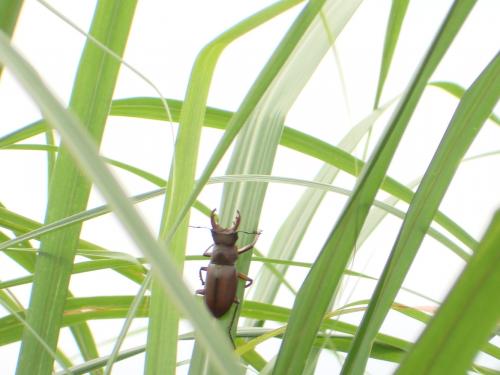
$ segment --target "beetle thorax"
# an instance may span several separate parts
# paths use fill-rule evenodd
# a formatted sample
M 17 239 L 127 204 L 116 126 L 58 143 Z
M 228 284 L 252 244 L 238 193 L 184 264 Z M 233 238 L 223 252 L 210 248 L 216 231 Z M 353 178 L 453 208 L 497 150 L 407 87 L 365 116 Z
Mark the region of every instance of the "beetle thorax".
M 234 265 L 238 257 L 237 248 L 233 245 L 215 244 L 212 252 L 211 263 L 221 265 Z
M 234 246 L 238 240 L 238 236 L 237 232 L 229 231 L 223 232 L 225 231 L 218 231 L 212 230 L 212 237 L 215 244 L 215 245 L 219 245 Z

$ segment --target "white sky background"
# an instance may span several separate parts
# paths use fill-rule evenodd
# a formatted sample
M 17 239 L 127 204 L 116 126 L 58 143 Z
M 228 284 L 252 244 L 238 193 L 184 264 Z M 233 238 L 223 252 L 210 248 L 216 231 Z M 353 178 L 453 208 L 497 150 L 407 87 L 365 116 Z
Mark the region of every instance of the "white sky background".
M 336 144 L 351 127 L 371 112 L 375 93 L 384 34 L 391 1 L 365 0 L 338 40 L 337 47 L 348 96 L 344 99 L 333 53 L 327 55 L 287 116 L 287 125 Z M 272 2 L 268 1 L 140 1 L 124 59 L 156 84 L 166 98 L 183 99 L 194 59 L 203 46 L 232 25 Z M 84 38 L 34 0 L 27 0 L 15 34 L 14 43 L 64 103 L 68 101 Z M 209 105 L 223 109 L 236 110 L 251 84 L 300 9 L 294 9 L 237 41 L 224 52 L 216 70 L 208 101 Z M 496 0 L 480 0 L 431 80 L 449 80 L 467 88 L 498 50 L 500 2 Z M 494 210 L 500 206 L 499 155 L 466 163 L 461 166 L 440 209 L 479 239 Z M 457 100 L 435 88 L 426 90 L 388 173 L 405 184 L 423 174 L 457 104 Z M 166 123 L 114 117 L 109 120 L 102 147 L 103 154 L 166 177 L 173 145 L 172 130 Z M 452 2 L 445 0 L 411 1 L 381 103 L 402 93 Z M 43 222 L 46 199 L 45 157 L 36 152 L 2 150 L 0 154 L 3 175 L 10 178 L 0 184 L 0 201 L 10 209 Z M 432 239 L 426 239 L 404 285 L 441 300 L 463 265 Z M 39 112 L 6 71 L 0 82 L 1 123 L 0 137 L 41 118 Z M 260 224 L 265 233 L 259 241 L 259 249 L 265 252 L 303 188 L 270 184 Z M 400 220 L 389 217 L 359 252 L 352 267 L 374 276 L 378 274 L 399 228 Z M 312 230 L 307 233 L 296 260 L 312 261 L 330 229 L 329 220 L 340 211 L 346 198 L 330 193 L 319 211 Z M 108 217 L 84 223 L 83 237 L 113 249 L 139 255 L 117 223 Z M 73 277 L 71 288 L 79 295 L 131 294 L 130 285 L 108 273 L 98 271 L 93 279 L 83 276 Z M 273 175 L 312 180 L 321 163 L 285 149 L 279 149 Z M 88 30 L 95 3 L 87 1 L 50 1 L 52 5 L 83 29 Z M 146 83 L 123 67 L 114 97 L 157 96 Z M 500 128 L 488 122 L 469 151 L 468 156 L 500 149 Z M 17 357 L 18 344 L 0 348 L 1 374 L 13 373 Z M 199 255 L 210 243 L 209 231 L 193 229 L 187 252 Z M 199 166 L 200 172 L 221 133 L 208 128 L 203 134 Z M 161 213 L 161 200 L 157 199 L 139 206 L 144 216 L 155 229 Z M 131 195 L 152 189 L 151 185 L 124 173 L 117 173 Z M 23 274 L 19 268 L 5 256 L 0 256 L 0 280 L 7 280 Z M 109 321 L 96 322 L 98 341 L 113 337 L 120 324 Z M 140 358 L 115 365 L 116 374 L 141 373 L 142 364 Z M 218 207 L 221 185 L 206 188 L 201 198 L 210 207 Z M 198 288 L 197 263 L 186 268 L 185 275 L 193 289 Z M 361 284 L 352 296 L 346 288 L 345 298 L 366 298 L 369 285 Z M 193 211 L 192 225 L 207 225 L 207 219 Z M 292 268 L 293 283 L 298 287 L 305 272 Z M 352 188 L 354 179 L 344 176 L 334 184 Z M 24 304 L 28 302 L 29 292 L 26 288 L 15 288 Z M 283 292 L 278 302 L 289 307 L 292 302 L 291 296 Z M 373 373 L 380 374 L 390 370 L 376 363 L 372 367 Z M 411 339 L 418 331 L 418 327 L 408 328 L 405 338 Z M 145 342 L 140 334 L 128 344 L 133 346 Z M 374 135 L 379 135 L 388 117 L 384 116 Z M 94 193 L 90 205 L 99 205 L 103 201 Z M 179 356 L 180 360 L 188 358 L 191 351 L 187 347 Z M 224 175 L 227 159 L 214 175 Z M 401 324 L 384 327 L 389 334 Z M 331 366 L 335 359 L 326 357 L 325 362 Z M 43 136 L 28 142 L 43 142 Z M 73 345 L 68 339 L 63 345 Z M 254 265 L 251 275 L 258 269 Z

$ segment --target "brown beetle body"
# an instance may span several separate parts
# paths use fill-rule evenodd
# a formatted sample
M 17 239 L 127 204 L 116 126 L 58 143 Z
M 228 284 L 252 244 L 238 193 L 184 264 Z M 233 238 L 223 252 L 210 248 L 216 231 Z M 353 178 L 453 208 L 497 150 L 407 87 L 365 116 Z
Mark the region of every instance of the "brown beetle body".
M 225 229 L 215 222 L 215 209 L 211 213 L 212 235 L 214 244 L 205 251 L 203 255 L 211 258 L 208 267 L 201 267 L 199 273 L 201 281 L 205 288 L 195 292 L 204 296 L 205 303 L 214 316 L 218 318 L 224 315 L 231 307 L 233 303 L 239 303 L 236 295 L 238 283 L 238 279 L 247 281 L 245 287 L 251 286 L 252 280 L 247 276 L 238 272 L 235 266 L 236 261 L 239 255 L 253 248 L 258 238 L 258 233 L 252 243 L 240 249 L 236 247 L 238 236 L 237 230 L 239 226 L 241 218 L 238 210 L 233 226 Z M 203 280 L 202 271 L 206 271 L 206 281 Z
M 208 267 L 205 287 L 204 300 L 214 316 L 218 318 L 225 314 L 230 308 L 236 299 L 237 283 L 238 278 L 236 268 L 233 266 L 214 264 L 210 264 Z

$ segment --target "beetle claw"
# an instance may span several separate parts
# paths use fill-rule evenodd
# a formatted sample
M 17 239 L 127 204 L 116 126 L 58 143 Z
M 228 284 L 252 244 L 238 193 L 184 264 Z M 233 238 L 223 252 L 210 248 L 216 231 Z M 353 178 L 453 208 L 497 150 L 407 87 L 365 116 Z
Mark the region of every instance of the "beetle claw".
M 233 221 L 232 231 L 236 232 L 239 226 L 241 219 L 240 211 L 238 209 L 237 212 L 234 222 Z
M 219 225 L 216 223 L 215 216 L 216 209 L 213 209 L 211 213 L 210 220 L 211 218 L 211 224 L 213 229 L 217 229 L 215 228 Z
M 211 213 L 210 217 L 212 228 L 213 231 L 218 232 L 226 232 L 224 233 L 232 232 L 236 232 L 240 224 L 241 219 L 241 215 L 240 213 L 238 209 L 232 226 L 228 228 L 225 228 L 221 226 L 217 223 L 216 216 L 215 211 L 216 213 L 216 209 L 213 209 Z

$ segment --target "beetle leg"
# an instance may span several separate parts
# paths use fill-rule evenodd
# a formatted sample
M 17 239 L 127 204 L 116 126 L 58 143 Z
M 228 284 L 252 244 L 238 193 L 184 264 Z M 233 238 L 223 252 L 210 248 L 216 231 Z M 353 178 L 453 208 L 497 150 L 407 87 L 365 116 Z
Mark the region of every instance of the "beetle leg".
M 209 252 L 209 250 L 215 245 L 213 244 L 211 245 L 204 251 L 203 256 L 210 257 L 212 256 L 212 252 Z
M 245 283 L 245 288 L 249 287 L 253 282 L 253 279 L 249 278 L 247 275 L 240 273 L 238 273 L 238 278 L 242 280 L 246 281 L 249 283 Z M 240 303 L 238 302 L 234 301 L 236 302 L 234 303 Z
M 205 289 L 199 289 L 195 291 L 195 294 L 205 295 Z
M 238 254 L 241 254 L 247 251 L 248 251 L 253 248 L 259 237 L 260 236 L 260 232 L 257 232 L 257 233 L 253 241 L 249 244 L 239 249 L 238 250 Z
M 233 302 L 236 304 L 230 324 L 228 328 L 228 334 L 234 349 L 236 349 L 236 345 L 232 336 L 231 331 L 232 327 L 234 323 L 237 311 L 240 304 L 240 302 L 237 297 L 235 297 Z M 235 331 L 237 334 L 237 328 L 236 326 Z
M 206 272 L 208 271 L 208 267 L 200 267 L 199 272 L 199 277 L 201 281 L 202 285 L 205 285 L 205 282 L 202 277 L 202 271 L 206 271 Z

